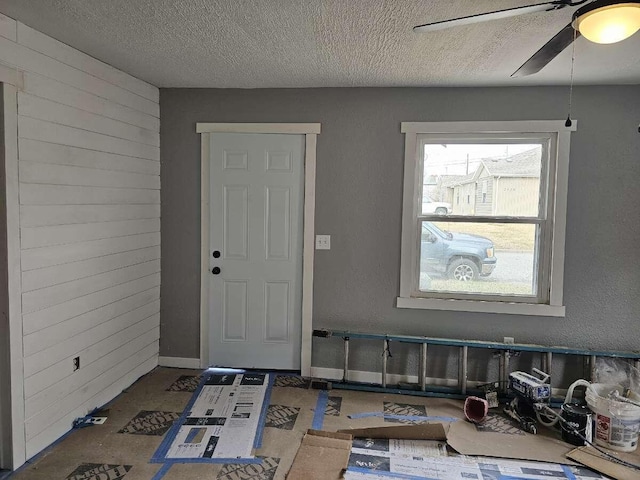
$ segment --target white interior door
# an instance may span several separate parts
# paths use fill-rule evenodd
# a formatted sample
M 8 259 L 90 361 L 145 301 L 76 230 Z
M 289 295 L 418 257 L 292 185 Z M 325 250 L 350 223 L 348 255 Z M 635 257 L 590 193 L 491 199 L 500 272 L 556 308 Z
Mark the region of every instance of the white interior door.
M 268 134 L 212 133 L 209 140 L 210 182 L 209 319 L 209 356 L 211 365 L 231 367 L 281 369 L 300 369 L 302 293 L 302 260 L 304 135 Z

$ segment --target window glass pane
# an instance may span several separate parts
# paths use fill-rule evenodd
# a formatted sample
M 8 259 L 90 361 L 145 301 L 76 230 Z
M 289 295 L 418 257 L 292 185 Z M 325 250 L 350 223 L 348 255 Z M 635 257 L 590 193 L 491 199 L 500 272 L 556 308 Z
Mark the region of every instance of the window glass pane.
M 532 224 L 484 223 L 458 222 L 438 222 L 420 221 L 421 228 L 420 249 L 420 265 L 419 290 L 423 292 L 446 292 L 482 294 L 504 296 L 531 296 L 537 294 L 536 236 L 537 226 Z
M 422 189 L 422 215 L 436 214 L 443 215 L 448 214 L 470 216 L 539 216 L 539 204 L 542 152 L 542 143 L 524 143 L 462 144 L 458 143 L 438 144 L 424 144 L 423 184 Z

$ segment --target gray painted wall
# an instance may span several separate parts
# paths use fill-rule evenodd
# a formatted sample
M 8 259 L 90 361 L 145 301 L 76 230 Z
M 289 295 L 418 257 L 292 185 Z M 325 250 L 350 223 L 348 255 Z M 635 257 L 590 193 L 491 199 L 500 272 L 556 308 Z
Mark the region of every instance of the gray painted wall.
M 316 233 L 332 235 L 331 250 L 315 252 L 314 327 L 373 332 L 487 340 L 513 336 L 517 342 L 603 349 L 640 350 L 640 222 L 638 218 L 640 167 L 640 88 L 636 86 L 609 87 L 575 87 L 572 117 L 578 119 L 578 131 L 572 135 L 565 266 L 565 293 L 566 318 L 554 318 L 397 309 L 393 306 L 399 290 L 399 272 L 404 139 L 399 127 L 402 121 L 516 120 L 567 118 L 568 89 L 564 87 L 463 89 L 415 88 L 268 89 L 260 90 L 161 89 L 162 227 L 161 356 L 199 357 L 200 145 L 195 122 L 322 122 L 322 133 L 318 138 L 317 159 Z M 341 368 L 342 344 L 336 339 L 314 339 L 313 366 Z M 381 346 L 371 344 L 353 351 L 352 368 L 379 371 Z M 415 354 L 397 345 L 389 371 L 416 373 Z M 446 370 L 455 371 L 457 359 L 440 352 L 427 373 L 440 376 Z M 470 368 L 470 378 L 482 379 L 486 373 L 486 355 L 478 353 Z M 525 368 L 538 361 L 524 358 Z

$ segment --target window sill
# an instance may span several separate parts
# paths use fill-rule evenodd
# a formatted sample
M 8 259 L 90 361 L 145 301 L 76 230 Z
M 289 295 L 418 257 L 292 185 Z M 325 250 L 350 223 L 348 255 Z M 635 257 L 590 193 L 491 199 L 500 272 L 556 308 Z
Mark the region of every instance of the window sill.
M 565 306 L 557 306 L 538 304 L 508 303 L 504 302 L 479 301 L 444 299 L 418 298 L 413 298 L 397 297 L 397 308 L 423 309 L 456 311 L 505 314 L 561 317 L 565 317 Z

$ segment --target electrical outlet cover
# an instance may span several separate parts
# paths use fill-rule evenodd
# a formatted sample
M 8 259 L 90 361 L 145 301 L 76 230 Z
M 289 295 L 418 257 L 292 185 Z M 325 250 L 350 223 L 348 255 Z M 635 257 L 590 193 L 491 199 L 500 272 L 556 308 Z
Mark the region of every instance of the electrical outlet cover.
M 330 250 L 330 235 L 316 235 L 316 250 Z

